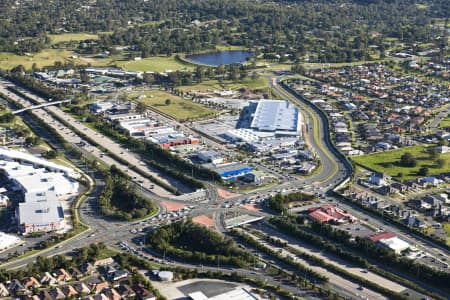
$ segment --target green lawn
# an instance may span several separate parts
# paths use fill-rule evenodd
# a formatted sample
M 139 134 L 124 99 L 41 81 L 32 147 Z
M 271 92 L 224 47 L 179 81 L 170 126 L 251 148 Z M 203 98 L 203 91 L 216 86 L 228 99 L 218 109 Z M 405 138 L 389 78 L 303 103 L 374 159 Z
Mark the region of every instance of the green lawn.
M 10 69 L 20 64 L 24 66 L 25 68 L 30 69 L 34 62 L 38 67 L 42 67 L 52 65 L 57 61 L 63 62 L 71 58 L 75 53 L 71 51 L 60 49 L 47 49 L 40 52 L 27 55 L 17 55 L 12 53 L 4 52 L 0 52 L 0 69 Z
M 447 236 L 447 245 L 449 245 L 450 243 L 450 223 L 442 223 L 444 231 L 446 232 Z
M 206 116 L 217 112 L 214 110 L 192 102 L 171 94 L 167 92 L 159 90 L 152 90 L 150 91 L 146 91 L 142 93 L 138 92 L 130 93 L 129 95 L 132 99 L 143 103 L 152 107 L 157 110 L 161 112 L 169 115 L 178 120 L 194 119 Z M 170 104 L 168 105 L 165 104 L 166 99 L 170 99 Z
M 177 89 L 187 92 L 188 91 L 202 91 L 225 90 L 238 90 L 242 88 L 252 89 L 255 90 L 260 89 L 264 89 L 268 88 L 268 82 L 265 78 L 261 77 L 253 81 L 250 77 L 240 82 L 233 82 L 228 80 L 220 82 L 218 80 L 214 80 L 204 81 L 198 84 L 186 86 L 182 86 Z
M 161 72 L 181 70 L 187 70 L 191 71 L 195 68 L 193 65 L 177 60 L 174 55 L 168 57 L 166 56 L 158 56 L 145 58 L 141 60 L 135 61 L 120 61 L 116 62 L 118 66 L 126 70 L 133 71 L 146 71 Z
M 417 173 L 421 167 L 428 167 L 430 174 L 438 174 L 450 171 L 450 153 L 442 154 L 441 158 L 445 159 L 446 162 L 443 168 L 438 168 L 436 164 L 430 159 L 428 154 L 424 152 L 425 146 L 413 146 L 396 150 L 388 151 L 372 154 L 354 157 L 350 158 L 355 162 L 367 168 L 393 176 L 397 176 L 399 172 L 403 173 L 402 181 L 403 180 L 414 178 L 419 176 Z M 403 167 L 398 164 L 401 156 L 406 152 L 410 152 L 416 158 L 418 163 L 416 167 Z
M 56 44 L 62 42 L 78 41 L 89 40 L 96 40 L 100 38 L 97 34 L 81 33 L 64 33 L 62 34 L 49 34 L 48 36 L 51 40 L 51 44 Z
M 444 118 L 439 124 L 440 129 L 441 128 L 450 127 L 450 117 L 448 117 Z

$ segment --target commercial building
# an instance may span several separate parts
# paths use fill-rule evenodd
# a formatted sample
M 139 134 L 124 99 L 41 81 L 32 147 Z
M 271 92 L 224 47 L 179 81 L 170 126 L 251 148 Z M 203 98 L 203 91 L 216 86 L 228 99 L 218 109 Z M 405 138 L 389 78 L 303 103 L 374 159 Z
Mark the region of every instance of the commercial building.
M 64 173 L 50 172 L 43 168 L 35 168 L 34 166 L 10 161 L 0 161 L 0 170 L 13 184 L 16 190 L 21 191 L 25 200 L 30 196 L 48 191 L 54 191 L 56 195 L 61 197 L 76 194 L 79 188 L 79 183 L 75 180 L 65 175 Z
M 288 101 L 272 100 L 260 100 L 258 103 L 251 122 L 250 128 L 260 132 L 272 132 L 279 136 L 298 136 L 300 133 L 301 117 L 298 108 L 289 102 Z
M 217 152 L 213 151 L 201 151 L 197 153 L 197 158 L 203 163 L 212 163 L 216 165 L 219 164 L 226 162 L 226 158 L 221 154 Z
M 337 207 L 333 205 L 322 205 L 324 206 L 311 208 L 307 211 L 311 212 L 308 215 L 310 218 L 320 223 L 331 223 L 338 224 L 355 223 L 358 219 L 350 214 Z
M 141 118 L 143 119 L 121 120 L 119 124 L 119 125 L 122 130 L 127 134 L 131 136 L 143 136 L 147 135 L 147 132 L 150 131 L 155 130 L 155 128 L 159 126 L 158 122 L 155 121 L 148 118 Z
M 253 168 L 249 166 L 243 164 L 237 163 L 226 163 L 228 164 L 214 165 L 205 166 L 208 167 L 220 175 L 223 180 L 234 181 L 238 178 L 237 177 L 243 176 L 253 171 Z
M 45 232 L 63 229 L 65 226 L 64 214 L 63 209 L 58 197 L 65 197 L 73 195 L 77 193 L 79 188 L 79 184 L 74 178 L 80 175 L 71 169 L 22 152 L 8 149 L 0 148 L 0 172 L 12 183 L 13 189 L 21 193 L 22 197 L 15 210 L 15 216 L 20 230 L 25 234 L 36 232 Z
M 16 219 L 19 225 L 19 228 L 25 235 L 33 232 L 46 232 L 60 230 L 65 227 L 65 222 L 63 209 L 60 202 L 57 199 L 55 193 L 47 192 L 46 194 L 42 195 L 37 199 L 29 199 L 26 202 L 20 203 L 16 210 Z
M 189 299 L 194 300 L 256 300 L 261 299 L 260 297 L 252 293 L 245 288 L 238 288 L 233 290 L 211 297 L 207 297 L 203 292 L 199 291 L 192 293 L 188 294 Z
M 197 144 L 199 143 L 199 139 L 192 137 L 187 137 L 183 134 L 175 131 L 171 133 L 169 133 L 153 134 L 146 138 L 145 137 L 145 141 L 150 142 L 150 143 L 159 145 L 160 147 L 164 149 L 168 149 L 171 147 L 180 145 L 193 144 Z
M 7 162 L 12 161 L 18 162 L 27 165 L 31 165 L 36 168 L 43 168 L 49 171 L 54 172 L 60 172 L 66 175 L 71 177 L 78 178 L 80 175 L 71 168 L 56 164 L 47 160 L 39 158 L 27 153 L 3 147 L 0 147 L 0 164 L 3 161 Z
M 410 244 L 403 240 L 397 237 L 395 234 L 387 232 L 382 232 L 380 233 L 374 234 L 369 236 L 369 239 L 373 242 L 380 246 L 390 250 L 397 254 L 399 254 L 404 251 L 408 249 L 410 246 Z

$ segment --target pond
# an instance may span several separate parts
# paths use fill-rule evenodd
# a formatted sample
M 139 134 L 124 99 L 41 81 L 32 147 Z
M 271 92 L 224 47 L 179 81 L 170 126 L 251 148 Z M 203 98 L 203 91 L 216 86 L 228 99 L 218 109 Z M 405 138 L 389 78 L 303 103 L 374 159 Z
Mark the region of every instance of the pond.
M 223 65 L 238 64 L 247 61 L 248 58 L 254 55 L 254 52 L 250 51 L 234 50 L 236 51 L 226 51 L 205 53 L 199 54 L 189 55 L 185 58 L 194 63 L 213 66 L 216 67 L 222 64 Z

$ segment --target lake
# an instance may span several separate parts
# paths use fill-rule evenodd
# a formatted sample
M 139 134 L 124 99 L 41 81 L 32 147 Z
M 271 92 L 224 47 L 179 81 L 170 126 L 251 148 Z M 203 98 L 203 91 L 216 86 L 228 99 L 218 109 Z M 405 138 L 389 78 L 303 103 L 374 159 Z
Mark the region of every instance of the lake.
M 213 66 L 216 67 L 222 64 L 223 65 L 238 64 L 247 61 L 248 58 L 254 55 L 254 52 L 248 51 L 234 50 L 236 51 L 225 51 L 197 54 L 185 56 L 188 60 L 194 63 Z

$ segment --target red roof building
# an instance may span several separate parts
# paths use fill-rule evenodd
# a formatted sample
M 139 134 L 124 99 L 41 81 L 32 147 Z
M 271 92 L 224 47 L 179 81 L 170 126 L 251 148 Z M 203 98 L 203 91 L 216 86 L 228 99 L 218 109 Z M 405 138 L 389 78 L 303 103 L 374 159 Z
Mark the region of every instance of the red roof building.
M 325 223 L 330 222 L 338 224 L 353 223 L 357 222 L 357 218 L 348 213 L 336 206 L 332 205 L 322 205 L 324 206 L 309 209 L 310 213 L 309 212 L 309 217 L 320 223 Z
M 390 239 L 396 237 L 396 235 L 392 233 L 386 232 L 383 232 L 375 234 L 369 236 L 369 239 L 374 242 L 377 242 L 381 240 Z

